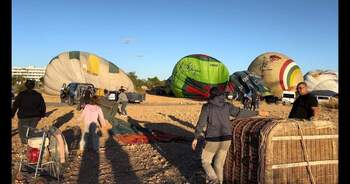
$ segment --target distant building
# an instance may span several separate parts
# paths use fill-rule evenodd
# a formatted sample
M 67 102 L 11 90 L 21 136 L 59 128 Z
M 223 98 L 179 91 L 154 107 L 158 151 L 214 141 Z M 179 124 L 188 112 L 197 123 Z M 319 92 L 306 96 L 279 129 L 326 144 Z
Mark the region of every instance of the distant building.
M 13 67 L 12 70 L 12 77 L 18 76 L 22 76 L 23 78 L 28 79 L 39 81 L 40 81 L 40 78 L 44 76 L 46 68 L 42 68 L 33 66 L 29 66 L 27 67 Z

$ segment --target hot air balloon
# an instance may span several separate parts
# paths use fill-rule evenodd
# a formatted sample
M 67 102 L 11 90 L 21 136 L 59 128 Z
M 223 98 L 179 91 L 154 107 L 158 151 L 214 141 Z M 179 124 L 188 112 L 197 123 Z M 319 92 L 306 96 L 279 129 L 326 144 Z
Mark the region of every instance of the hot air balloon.
M 314 70 L 307 72 L 304 76 L 304 81 L 307 85 L 309 90 L 312 91 L 332 91 L 332 92 L 337 94 L 338 92 L 338 73 L 334 71 L 328 70 Z
M 130 92 L 134 91 L 134 86 L 130 78 L 126 75 L 127 74 L 111 62 L 103 58 L 91 53 L 79 51 L 71 51 L 69 52 L 64 52 L 53 58 L 52 58 L 46 68 L 44 79 L 44 92 L 50 95 L 59 95 L 60 90 L 63 84 L 67 84 L 71 82 L 87 83 L 91 83 L 97 88 L 112 90 L 117 90 L 122 86 L 126 87 Z
M 234 88 L 233 94 L 237 99 L 241 99 L 242 98 L 244 94 L 249 93 L 249 91 L 254 92 L 256 92 L 262 95 L 265 94 L 269 93 L 269 89 L 265 86 L 261 77 L 257 75 L 251 73 L 247 71 L 238 71 L 233 73 L 230 77 L 229 81 L 233 84 Z
M 209 97 L 209 91 L 212 87 L 217 86 L 220 90 L 224 91 L 229 78 L 229 74 L 228 70 L 225 65 L 218 60 L 212 57 L 206 55 L 200 54 L 192 54 L 184 57 L 178 61 L 173 70 L 172 75 L 170 78 L 170 86 L 173 93 L 176 97 L 184 97 L 201 99 L 205 99 Z
M 294 91 L 297 84 L 303 81 L 303 76 L 300 68 L 293 60 L 286 56 L 280 53 L 272 52 L 269 52 L 262 54 L 255 58 L 248 68 L 248 71 L 254 74 L 261 76 L 264 82 L 264 85 L 270 89 L 273 96 L 281 97 L 283 91 Z

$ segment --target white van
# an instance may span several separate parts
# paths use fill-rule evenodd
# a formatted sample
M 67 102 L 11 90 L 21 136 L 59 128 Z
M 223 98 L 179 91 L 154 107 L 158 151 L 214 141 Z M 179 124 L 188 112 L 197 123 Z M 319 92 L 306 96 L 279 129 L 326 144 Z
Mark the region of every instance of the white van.
M 331 97 L 330 96 L 316 95 L 315 94 L 316 100 L 317 98 L 318 103 L 324 103 L 329 102 Z
M 296 93 L 292 91 L 283 91 L 282 94 L 282 104 L 284 105 L 289 104 L 293 104 L 295 100 L 296 96 Z

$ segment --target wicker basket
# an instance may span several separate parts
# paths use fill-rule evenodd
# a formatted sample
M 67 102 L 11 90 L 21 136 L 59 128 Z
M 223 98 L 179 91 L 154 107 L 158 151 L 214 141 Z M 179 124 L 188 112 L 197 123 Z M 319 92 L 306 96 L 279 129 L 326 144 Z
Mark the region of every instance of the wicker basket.
M 327 121 L 298 121 L 290 119 L 286 120 L 265 118 L 249 118 L 233 120 L 233 132 L 232 143 L 227 155 L 224 171 L 224 176 L 227 183 L 247 184 L 260 183 L 267 184 L 296 183 L 308 183 L 327 184 L 338 183 L 338 128 L 335 123 Z

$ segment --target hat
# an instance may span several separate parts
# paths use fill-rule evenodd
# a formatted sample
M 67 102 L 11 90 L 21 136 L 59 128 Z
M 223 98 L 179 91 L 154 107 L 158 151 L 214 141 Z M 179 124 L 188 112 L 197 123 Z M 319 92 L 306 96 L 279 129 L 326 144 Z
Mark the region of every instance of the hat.
M 209 98 L 211 98 L 211 99 L 217 96 L 223 95 L 222 94 L 222 93 L 219 89 L 218 87 L 212 87 L 209 92 Z
M 29 89 L 33 89 L 35 86 L 35 81 L 34 80 L 30 80 L 28 79 L 25 83 L 26 88 Z
M 122 86 L 120 86 L 119 91 L 126 91 L 127 90 L 126 87 Z

